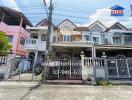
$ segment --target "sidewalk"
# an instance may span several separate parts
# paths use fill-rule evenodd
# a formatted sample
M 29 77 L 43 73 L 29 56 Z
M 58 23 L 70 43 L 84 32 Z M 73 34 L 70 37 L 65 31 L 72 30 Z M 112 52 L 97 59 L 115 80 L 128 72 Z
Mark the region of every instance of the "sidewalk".
M 38 82 L 26 82 L 22 81 L 24 82 L 20 81 L 2 81 L 4 82 L 0 82 L 0 87 L 30 87 L 34 86 L 38 84 Z
M 52 85 L 48 84 L 44 85 L 40 85 L 39 86 L 37 82 L 12 82 L 8 81 L 10 82 L 0 82 L 0 100 L 132 100 L 131 98 L 132 94 L 132 87 L 130 86 L 122 86 L 106 87 L 85 85 Z

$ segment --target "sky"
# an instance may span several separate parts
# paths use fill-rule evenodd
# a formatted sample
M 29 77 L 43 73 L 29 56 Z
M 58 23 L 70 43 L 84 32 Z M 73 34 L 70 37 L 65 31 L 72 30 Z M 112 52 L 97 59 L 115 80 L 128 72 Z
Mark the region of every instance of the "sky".
M 62 20 L 66 19 L 70 19 L 72 21 L 76 24 L 80 26 L 87 26 L 97 20 L 101 21 L 106 27 L 108 27 L 118 21 L 124 25 L 125 25 L 128 27 L 132 27 L 132 21 L 130 5 L 132 4 L 132 0 L 53 0 L 54 9 L 53 12 L 53 21 L 55 25 L 59 24 Z M 0 0 L 0 5 L 6 6 L 20 11 L 24 13 L 34 25 L 38 23 L 40 21 L 45 18 L 47 18 L 46 9 L 42 1 L 44 0 Z M 111 17 L 110 12 L 111 14 L 111 12 L 109 8 L 116 5 L 119 5 L 125 8 L 124 15 L 123 17 Z M 50 0 L 46 0 L 48 6 Z

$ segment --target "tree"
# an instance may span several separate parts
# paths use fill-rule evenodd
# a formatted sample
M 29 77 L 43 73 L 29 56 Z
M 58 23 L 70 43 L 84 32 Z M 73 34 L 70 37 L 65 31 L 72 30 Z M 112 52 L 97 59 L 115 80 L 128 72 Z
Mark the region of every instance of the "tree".
M 6 34 L 4 32 L 0 32 L 0 55 L 7 55 L 7 53 L 11 48 L 13 46 L 9 45 L 8 37 L 4 35 Z

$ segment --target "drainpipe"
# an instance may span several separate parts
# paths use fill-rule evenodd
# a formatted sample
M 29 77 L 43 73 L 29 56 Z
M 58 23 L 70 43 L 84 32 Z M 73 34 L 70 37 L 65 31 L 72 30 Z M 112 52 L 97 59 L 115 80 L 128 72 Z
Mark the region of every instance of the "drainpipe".
M 23 22 L 23 16 L 21 12 L 20 15 L 20 19 L 19 32 L 18 34 L 16 47 L 15 55 L 17 55 L 17 51 L 19 50 L 19 46 L 21 38 L 21 30 L 23 29 L 21 29 Z

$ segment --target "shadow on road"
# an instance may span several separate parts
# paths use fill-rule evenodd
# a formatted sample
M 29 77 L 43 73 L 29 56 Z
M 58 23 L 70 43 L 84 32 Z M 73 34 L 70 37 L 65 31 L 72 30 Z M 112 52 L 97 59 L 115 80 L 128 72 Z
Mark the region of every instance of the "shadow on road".
M 23 96 L 19 99 L 22 100 L 24 100 L 26 96 L 27 96 L 34 90 L 40 87 L 43 83 L 41 80 L 38 84 L 30 88 L 28 92 Z

